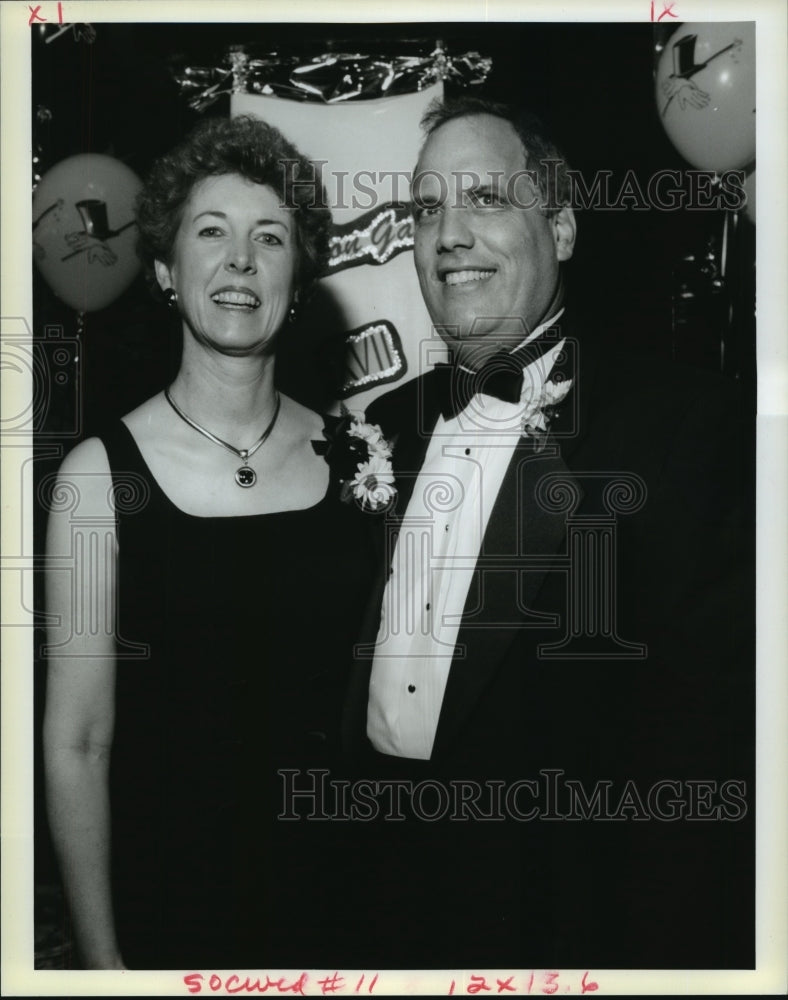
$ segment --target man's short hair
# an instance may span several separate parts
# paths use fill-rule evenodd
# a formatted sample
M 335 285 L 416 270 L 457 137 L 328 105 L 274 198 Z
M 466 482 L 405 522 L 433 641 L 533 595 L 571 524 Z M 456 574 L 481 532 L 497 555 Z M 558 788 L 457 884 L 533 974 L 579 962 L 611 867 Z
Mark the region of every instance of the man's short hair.
M 569 166 L 563 154 L 548 136 L 540 120 L 530 111 L 511 104 L 491 101 L 474 96 L 460 96 L 431 102 L 421 120 L 421 126 L 428 138 L 442 126 L 456 119 L 478 115 L 489 115 L 502 119 L 511 125 L 521 142 L 525 153 L 526 169 L 535 171 L 541 201 L 541 210 L 548 216 L 554 215 L 559 209 L 571 203 L 571 187 L 568 172 Z

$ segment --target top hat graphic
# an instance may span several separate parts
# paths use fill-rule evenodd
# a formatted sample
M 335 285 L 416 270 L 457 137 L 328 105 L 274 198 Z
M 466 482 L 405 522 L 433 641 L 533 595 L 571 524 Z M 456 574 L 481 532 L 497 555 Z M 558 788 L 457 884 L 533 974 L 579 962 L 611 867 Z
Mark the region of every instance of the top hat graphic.
M 108 225 L 107 205 L 105 201 L 97 199 L 88 199 L 77 202 L 75 205 L 82 219 L 85 233 L 102 241 L 117 235 L 116 231 L 111 230 Z
M 695 48 L 698 36 L 694 33 L 684 37 L 673 45 L 673 76 L 688 78 L 702 68 L 706 64 L 695 64 Z

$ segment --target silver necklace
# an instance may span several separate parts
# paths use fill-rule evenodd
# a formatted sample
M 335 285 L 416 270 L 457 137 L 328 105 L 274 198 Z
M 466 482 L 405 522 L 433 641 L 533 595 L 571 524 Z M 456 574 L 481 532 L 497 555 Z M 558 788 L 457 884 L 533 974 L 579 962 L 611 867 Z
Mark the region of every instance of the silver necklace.
M 254 486 L 257 480 L 257 475 L 254 469 L 248 466 L 248 461 L 265 442 L 270 435 L 273 429 L 279 414 L 281 399 L 277 391 L 276 396 L 276 401 L 274 413 L 270 422 L 258 440 L 249 449 L 239 449 L 214 435 L 184 413 L 173 400 L 168 387 L 164 392 L 165 398 L 178 416 L 192 428 L 216 444 L 224 448 L 243 460 L 243 465 L 235 471 L 235 480 L 239 487 L 248 488 Z

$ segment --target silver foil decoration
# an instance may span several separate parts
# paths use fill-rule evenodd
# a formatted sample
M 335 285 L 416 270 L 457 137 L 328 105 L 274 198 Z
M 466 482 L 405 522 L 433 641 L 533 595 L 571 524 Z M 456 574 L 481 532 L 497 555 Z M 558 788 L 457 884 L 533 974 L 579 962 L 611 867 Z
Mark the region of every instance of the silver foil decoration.
M 333 104 L 349 100 L 372 99 L 419 91 L 439 81 L 447 81 L 466 86 L 482 84 L 492 68 L 492 59 L 473 52 L 450 56 L 440 43 L 430 55 L 395 56 L 354 53 L 327 53 L 314 57 L 305 63 L 298 57 L 274 53 L 261 57 L 252 57 L 244 46 L 234 46 L 227 51 L 220 67 L 185 67 L 173 70 L 173 75 L 190 108 L 201 112 L 222 95 L 236 93 L 262 94 L 296 100 Z

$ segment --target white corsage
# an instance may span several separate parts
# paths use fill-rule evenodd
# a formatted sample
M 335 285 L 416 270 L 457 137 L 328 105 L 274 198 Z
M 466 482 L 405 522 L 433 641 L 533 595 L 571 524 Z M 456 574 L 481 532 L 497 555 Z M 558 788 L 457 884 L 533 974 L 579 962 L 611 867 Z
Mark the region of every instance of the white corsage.
M 396 494 L 391 460 L 392 452 L 390 445 L 383 435 L 380 427 L 361 420 L 358 415 L 342 406 L 340 420 L 330 429 L 323 429 L 326 440 L 321 450 L 338 477 L 341 487 L 340 498 L 346 502 L 355 501 L 363 510 L 378 511 L 388 508 Z
M 356 474 L 350 484 L 354 496 L 361 504 L 362 508 L 376 510 L 389 504 L 395 495 L 394 478 L 390 460 L 382 453 L 372 454 L 367 462 L 358 465 Z

